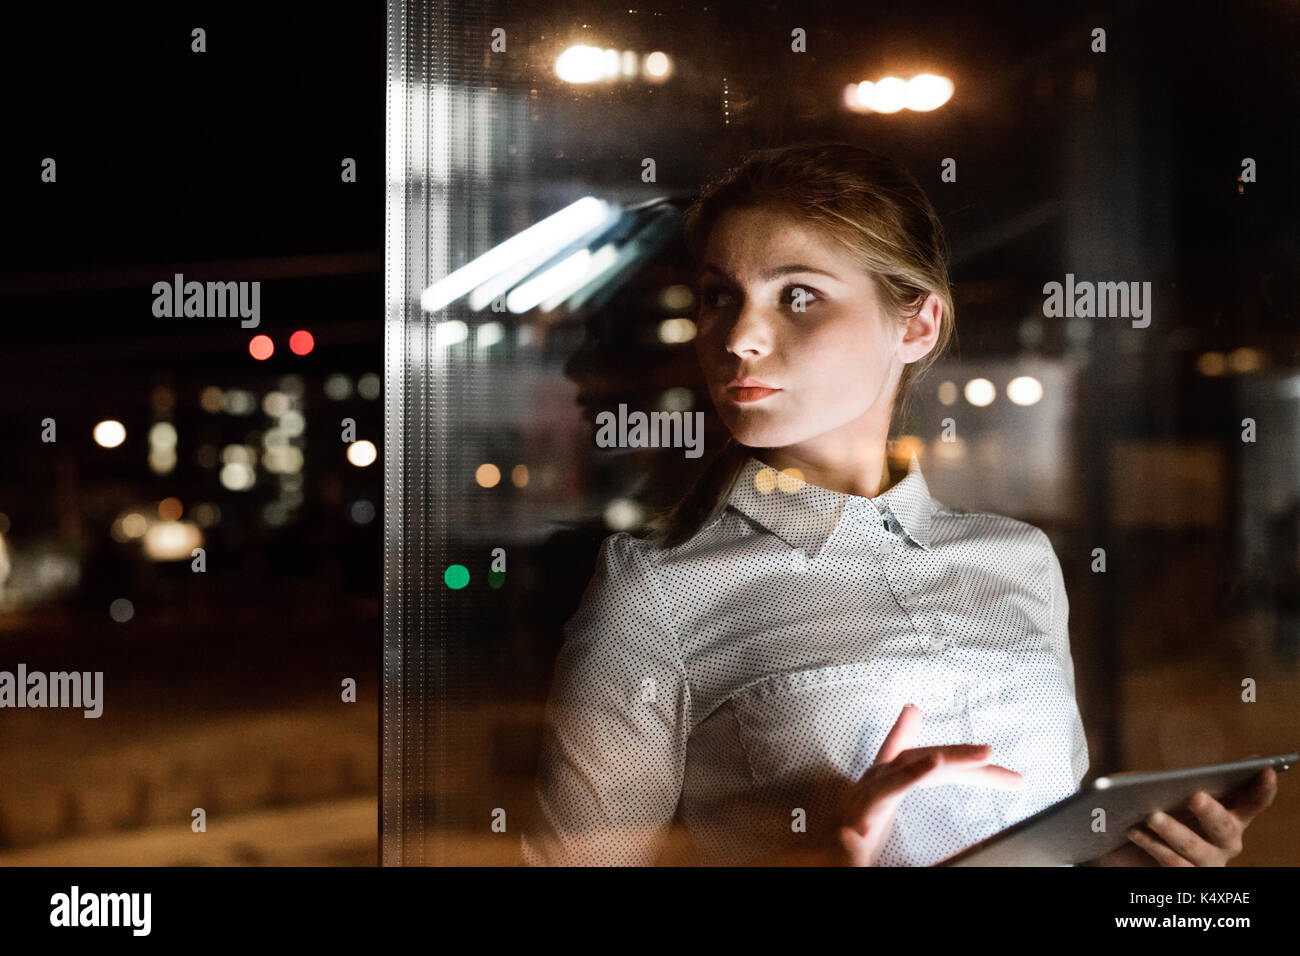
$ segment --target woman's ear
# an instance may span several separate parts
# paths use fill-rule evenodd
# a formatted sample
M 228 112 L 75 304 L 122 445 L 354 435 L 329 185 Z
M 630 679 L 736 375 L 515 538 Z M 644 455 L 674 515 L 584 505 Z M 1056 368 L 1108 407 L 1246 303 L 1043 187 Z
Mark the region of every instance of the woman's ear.
M 900 345 L 900 356 L 904 362 L 909 364 L 922 358 L 934 348 L 938 340 L 942 322 L 943 308 L 942 299 L 935 293 L 930 293 L 915 315 L 908 320 Z

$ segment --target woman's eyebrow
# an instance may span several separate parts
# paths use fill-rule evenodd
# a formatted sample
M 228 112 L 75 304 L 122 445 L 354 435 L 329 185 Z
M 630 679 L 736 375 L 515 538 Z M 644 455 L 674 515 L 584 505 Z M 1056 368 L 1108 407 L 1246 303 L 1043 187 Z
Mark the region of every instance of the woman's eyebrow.
M 767 281 L 789 274 L 804 273 L 821 274 L 841 282 L 838 275 L 831 272 L 811 266 L 800 264 L 787 264 L 766 269 L 759 273 L 760 278 Z M 731 281 L 735 281 L 733 277 L 717 266 L 711 264 L 707 264 L 698 271 L 696 277 L 697 281 L 710 273 L 718 275 Z

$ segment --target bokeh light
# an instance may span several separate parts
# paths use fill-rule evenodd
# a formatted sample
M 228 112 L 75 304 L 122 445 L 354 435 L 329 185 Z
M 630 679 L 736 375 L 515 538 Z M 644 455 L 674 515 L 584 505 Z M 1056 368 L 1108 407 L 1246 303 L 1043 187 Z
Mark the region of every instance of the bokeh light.
M 694 392 L 689 388 L 682 386 L 676 386 L 666 390 L 659 395 L 658 406 L 660 410 L 671 412 L 675 411 L 682 412 L 688 411 L 694 406 L 695 400 Z
M 124 623 L 131 620 L 134 615 L 134 607 L 130 600 L 123 598 L 118 598 L 111 603 L 109 610 L 110 616 L 115 622 Z
M 661 290 L 658 297 L 660 306 L 669 312 L 689 312 L 695 304 L 695 295 L 690 286 L 683 284 L 674 284 Z
M 284 444 L 267 448 L 261 458 L 262 465 L 269 472 L 276 474 L 289 474 L 301 472 L 305 458 L 299 448 Z
M 615 531 L 625 531 L 635 529 L 641 524 L 643 517 L 643 510 L 641 505 L 631 499 L 619 497 L 611 500 L 604 510 L 603 517 L 606 526 Z
M 332 400 L 345 400 L 352 394 L 352 383 L 348 376 L 340 373 L 328 375 L 324 383 L 323 389 L 326 397 Z
M 663 320 L 658 327 L 658 337 L 661 342 L 667 344 L 678 344 L 688 342 L 695 337 L 697 330 L 693 320 L 683 317 L 676 317 Z
M 156 422 L 150 428 L 148 438 L 150 445 L 156 448 L 174 448 L 177 443 L 178 436 L 175 427 L 169 422 Z
M 201 528 L 208 528 L 221 522 L 221 512 L 219 506 L 214 503 L 201 503 L 193 509 L 193 517 L 196 524 Z
M 262 407 L 265 414 L 271 417 L 278 417 L 288 411 L 291 405 L 289 396 L 282 391 L 271 391 L 266 394 L 262 401 Z
M 796 492 L 802 488 L 805 482 L 802 471 L 794 467 L 781 470 L 776 476 L 777 486 L 781 491 L 789 493 Z
M 104 420 L 95 425 L 93 432 L 94 441 L 102 447 L 113 448 L 120 446 L 126 438 L 125 426 L 120 422 L 115 420 Z
M 366 467 L 372 464 L 377 458 L 377 450 L 375 445 L 366 439 L 349 443 L 347 450 L 347 460 L 356 467 Z
M 776 488 L 778 480 L 777 472 L 773 469 L 769 467 L 764 467 L 756 473 L 753 480 L 756 490 L 760 493 L 765 495 L 771 493 Z
M 919 436 L 911 434 L 903 434 L 888 443 L 888 453 L 896 460 L 910 463 L 911 456 L 915 455 L 919 458 L 925 454 L 925 443 Z
M 314 349 L 314 337 L 308 330 L 298 330 L 291 334 L 289 341 L 289 348 L 294 354 L 302 356 L 309 354 Z
M 439 322 L 435 329 L 435 346 L 441 349 L 446 349 L 462 342 L 468 337 L 468 327 L 466 323 L 457 319 L 450 319 Z
M 606 64 L 605 50 L 589 45 L 575 45 L 563 51 L 557 59 L 555 65 L 556 76 L 569 83 L 581 84 L 597 82 L 608 75 Z
M 1263 353 L 1259 349 L 1251 347 L 1239 347 L 1228 354 L 1227 363 L 1232 372 L 1245 373 L 1259 370 L 1263 365 Z
M 291 438 L 301 435 L 305 428 L 305 416 L 297 410 L 291 409 L 279 417 L 278 429 Z
M 1018 405 L 1027 406 L 1035 404 L 1042 398 L 1043 390 L 1041 382 L 1033 376 L 1020 376 L 1011 380 L 1006 387 L 1006 393 L 1009 400 Z
M 267 503 L 262 510 L 262 518 L 265 524 L 272 527 L 279 527 L 287 524 L 290 517 L 290 511 L 285 502 L 278 500 Z
M 970 404 L 980 407 L 986 406 L 993 402 L 996 396 L 996 388 L 990 380 L 981 377 L 973 379 L 967 382 L 964 390 L 965 398 Z
M 248 346 L 250 355 L 255 359 L 260 361 L 265 360 L 270 358 L 274 351 L 274 345 L 272 339 L 266 335 L 262 334 L 253 337 Z
M 132 512 L 120 517 L 118 524 L 123 538 L 128 540 L 142 537 L 148 529 L 148 520 L 141 514 L 137 512 Z
M 221 452 L 221 462 L 226 463 L 238 463 L 252 466 L 256 459 L 254 449 L 244 445 L 232 444 L 224 447 Z
M 150 396 L 151 407 L 157 415 L 168 415 L 175 407 L 176 399 L 174 391 L 166 386 L 158 386 L 153 389 Z
M 150 470 L 159 475 L 169 474 L 175 468 L 178 458 L 174 447 L 152 447 L 149 452 L 147 458 Z
M 954 90 L 954 83 L 945 77 L 929 74 L 919 74 L 907 82 L 904 98 L 906 107 L 914 111 L 931 111 L 941 106 L 949 100 Z
M 671 66 L 669 57 L 664 52 L 656 51 L 651 53 L 646 57 L 644 68 L 648 77 L 659 79 L 665 78 L 669 73 Z
M 206 412 L 213 414 L 217 414 L 221 412 L 224 406 L 224 396 L 221 388 L 214 386 L 209 386 L 200 391 L 199 400 L 200 407 Z
M 1223 375 L 1226 370 L 1226 363 L 1224 355 L 1220 352 L 1214 351 L 1207 351 L 1198 358 L 1197 367 L 1200 374 L 1207 376 L 1216 376 Z
M 233 491 L 245 491 L 251 489 L 255 483 L 255 475 L 253 469 L 248 464 L 233 461 L 224 464 L 220 472 L 219 479 L 224 488 Z
M 149 527 L 143 538 L 143 550 L 146 557 L 155 561 L 164 561 L 187 560 L 191 558 L 193 549 L 201 546 L 202 536 L 197 526 L 192 523 L 172 520 L 155 523 Z
M 258 404 L 253 394 L 247 390 L 239 389 L 230 389 L 223 394 L 222 403 L 224 410 L 230 414 L 240 416 L 250 415 L 256 411 Z

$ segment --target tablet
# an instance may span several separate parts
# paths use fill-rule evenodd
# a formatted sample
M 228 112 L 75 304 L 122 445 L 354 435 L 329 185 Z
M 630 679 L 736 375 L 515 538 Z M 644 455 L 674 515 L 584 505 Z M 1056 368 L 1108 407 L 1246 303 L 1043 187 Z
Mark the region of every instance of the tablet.
M 1283 772 L 1300 760 L 1300 754 L 1292 753 L 1268 757 L 1256 757 L 1236 762 L 1151 773 L 1126 772 L 1098 778 L 1070 796 L 964 850 L 936 864 L 940 866 L 1066 866 L 1092 860 L 1128 842 L 1127 831 L 1157 810 L 1169 812 L 1183 808 L 1194 793 L 1203 790 L 1220 800 L 1268 766 Z M 1103 816 L 1096 811 L 1104 809 L 1104 830 L 1099 826 Z

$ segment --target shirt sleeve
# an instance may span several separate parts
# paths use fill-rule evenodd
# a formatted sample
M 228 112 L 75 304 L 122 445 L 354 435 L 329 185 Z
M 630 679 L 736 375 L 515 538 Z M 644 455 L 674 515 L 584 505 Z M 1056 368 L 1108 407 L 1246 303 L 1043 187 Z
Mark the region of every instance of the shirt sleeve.
M 1061 565 L 1049 537 L 1043 532 L 1044 545 L 1046 549 L 1051 607 L 1050 639 L 1052 649 L 1059 661 L 1074 712 L 1074 727 L 1069 747 L 1070 761 L 1076 789 L 1080 784 L 1089 767 L 1088 745 L 1082 720 L 1078 708 L 1075 690 L 1074 668 L 1069 639 L 1069 605 Z
M 566 624 L 546 709 L 546 719 L 532 814 L 522 840 L 523 858 L 528 865 L 648 865 L 654 863 L 663 838 L 675 815 L 682 785 L 690 717 L 690 697 L 678 639 L 667 612 L 668 605 L 638 539 L 621 532 L 603 540 L 593 576 L 573 617 Z

